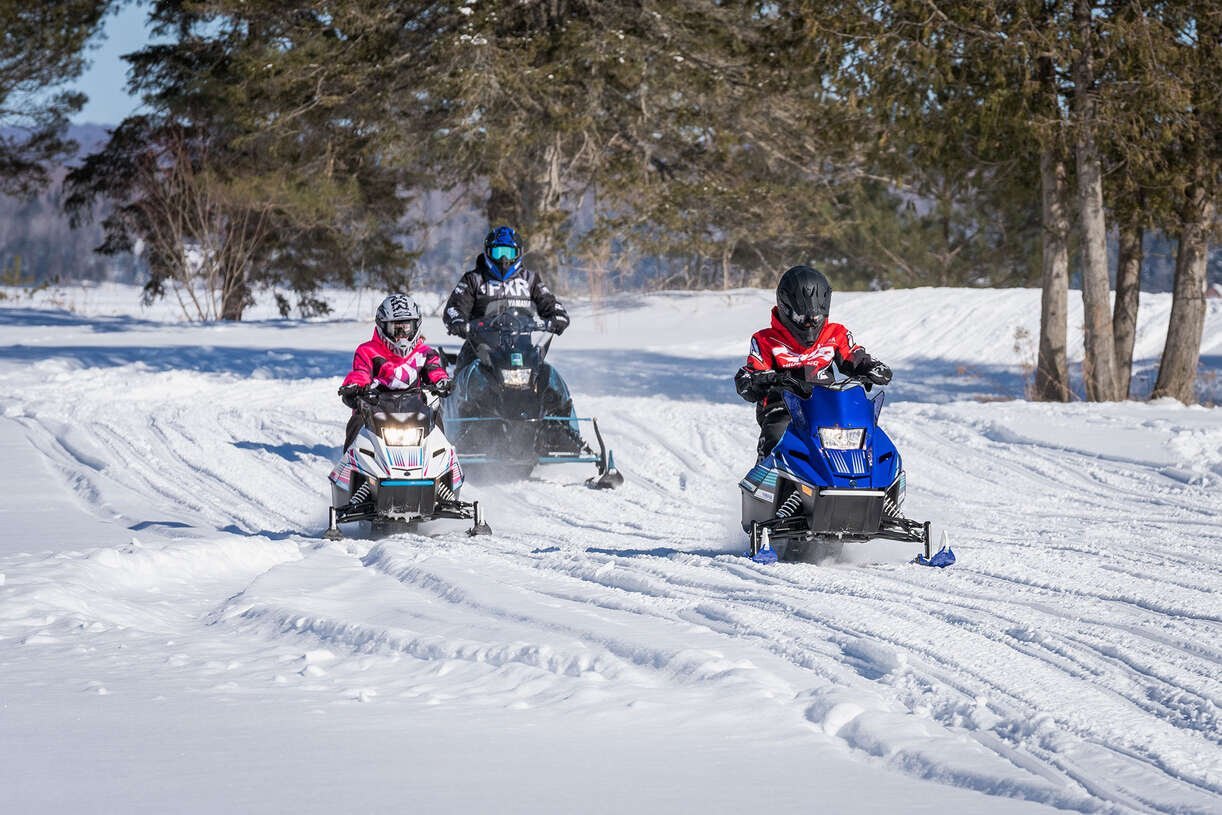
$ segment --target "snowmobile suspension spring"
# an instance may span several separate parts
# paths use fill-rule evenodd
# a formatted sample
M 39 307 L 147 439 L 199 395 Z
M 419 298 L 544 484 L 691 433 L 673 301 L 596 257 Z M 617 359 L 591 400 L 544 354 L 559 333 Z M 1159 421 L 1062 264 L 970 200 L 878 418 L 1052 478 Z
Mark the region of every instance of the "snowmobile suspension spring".
M 791 516 L 801 506 L 801 496 L 795 489 L 786 499 L 776 513 L 776 518 L 783 518 Z
M 370 497 L 371 489 L 370 483 L 366 481 L 353 493 L 348 504 L 355 506 L 364 502 Z
M 437 497 L 444 502 L 457 502 L 457 496 L 448 485 L 440 481 L 437 484 Z

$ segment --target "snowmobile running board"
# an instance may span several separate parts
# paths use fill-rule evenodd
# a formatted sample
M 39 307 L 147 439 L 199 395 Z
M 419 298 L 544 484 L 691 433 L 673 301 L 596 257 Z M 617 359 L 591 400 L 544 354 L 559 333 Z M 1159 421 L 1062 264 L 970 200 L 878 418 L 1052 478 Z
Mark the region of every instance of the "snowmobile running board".
M 599 473 L 599 478 L 589 480 L 590 485 L 599 488 L 613 488 L 623 483 L 623 477 L 615 468 L 613 455 L 607 448 L 595 417 L 544 416 L 539 418 L 509 419 L 498 417 L 462 417 L 446 419 L 447 425 L 481 422 L 498 422 L 506 424 L 520 422 L 541 424 L 547 422 L 588 422 L 592 425 L 598 445 L 598 453 L 587 455 L 538 456 L 534 459 L 510 460 L 487 453 L 459 453 L 459 460 L 466 465 L 503 464 L 522 464 L 533 463 L 543 465 L 553 464 L 594 463 Z

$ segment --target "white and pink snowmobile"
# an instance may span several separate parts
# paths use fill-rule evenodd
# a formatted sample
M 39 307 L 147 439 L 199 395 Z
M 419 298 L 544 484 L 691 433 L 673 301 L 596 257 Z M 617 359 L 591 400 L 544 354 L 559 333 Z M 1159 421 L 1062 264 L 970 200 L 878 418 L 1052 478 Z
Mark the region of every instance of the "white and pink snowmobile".
M 343 537 L 338 524 L 367 521 L 375 533 L 412 528 L 420 522 L 446 518 L 472 520 L 469 535 L 491 534 L 478 502 L 463 502 L 458 496 L 463 483 L 463 472 L 453 445 L 448 441 L 441 423 L 440 395 L 435 390 L 417 383 L 406 389 L 390 389 L 374 384 L 362 391 L 358 403 L 364 424 L 331 473 L 332 501 L 325 537 L 335 540 Z

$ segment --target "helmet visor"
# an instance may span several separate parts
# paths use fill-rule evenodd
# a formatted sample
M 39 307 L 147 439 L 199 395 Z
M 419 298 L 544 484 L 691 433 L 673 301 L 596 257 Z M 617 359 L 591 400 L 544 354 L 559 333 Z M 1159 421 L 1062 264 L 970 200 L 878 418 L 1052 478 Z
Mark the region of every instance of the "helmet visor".
M 388 336 L 395 340 L 413 339 L 416 335 L 419 325 L 419 320 L 405 320 L 401 321 L 395 321 L 386 323 L 385 329 Z
M 490 248 L 489 253 L 490 258 L 494 261 L 498 261 L 507 260 L 512 262 L 518 258 L 518 249 L 513 246 L 508 246 L 498 245 Z
M 787 309 L 785 310 L 791 322 L 795 325 L 802 328 L 814 328 L 818 327 L 823 323 L 824 319 L 823 314 L 807 314 Z

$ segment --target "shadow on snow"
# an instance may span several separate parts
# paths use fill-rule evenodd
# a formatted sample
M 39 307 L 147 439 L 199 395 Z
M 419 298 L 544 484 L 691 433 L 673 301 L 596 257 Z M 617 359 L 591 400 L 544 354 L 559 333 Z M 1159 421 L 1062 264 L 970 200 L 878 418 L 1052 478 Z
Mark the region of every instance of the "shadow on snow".
M 296 379 L 326 377 L 340 378 L 350 370 L 351 351 L 324 351 L 295 348 L 258 348 L 211 346 L 176 346 L 162 347 L 136 346 L 39 346 L 13 345 L 0 347 L 0 360 L 29 364 L 55 359 L 71 360 L 86 368 L 106 368 L 140 365 L 154 372 L 166 372 L 182 370 L 204 373 L 224 373 L 263 379 Z

